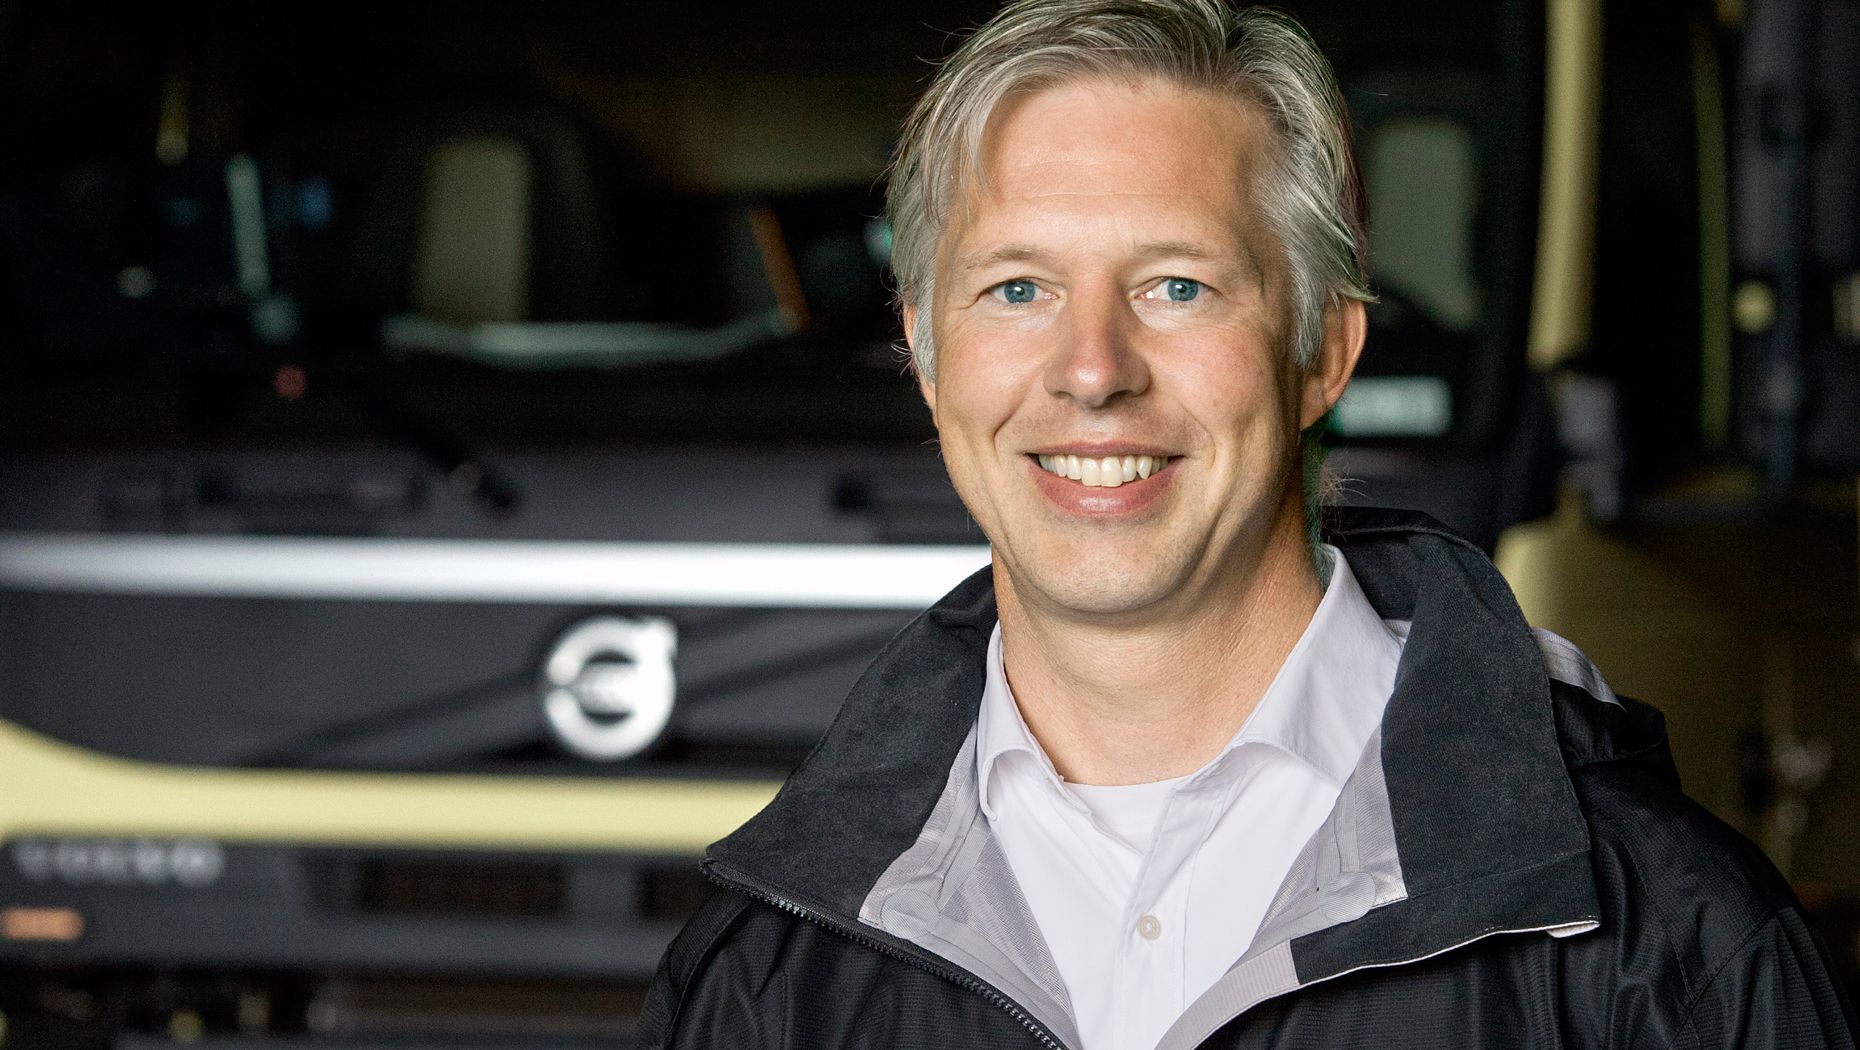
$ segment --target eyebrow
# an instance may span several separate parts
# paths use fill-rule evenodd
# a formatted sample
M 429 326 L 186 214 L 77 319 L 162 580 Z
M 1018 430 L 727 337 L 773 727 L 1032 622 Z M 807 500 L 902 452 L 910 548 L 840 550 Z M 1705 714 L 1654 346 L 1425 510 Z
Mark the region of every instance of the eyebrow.
M 1010 244 L 962 257 L 956 261 L 957 269 L 965 273 L 990 267 L 1001 263 L 1030 261 L 1041 262 L 1051 259 L 1050 253 L 1031 246 Z
M 1178 241 L 1148 242 L 1137 249 L 1137 256 L 1146 259 L 1172 257 L 1199 259 L 1213 258 L 1218 254 L 1194 243 Z

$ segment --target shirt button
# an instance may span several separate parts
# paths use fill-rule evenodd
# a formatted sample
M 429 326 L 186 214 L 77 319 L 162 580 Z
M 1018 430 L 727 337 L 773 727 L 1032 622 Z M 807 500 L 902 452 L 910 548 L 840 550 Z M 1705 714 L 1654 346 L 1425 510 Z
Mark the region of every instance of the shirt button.
M 1162 930 L 1162 926 L 1159 920 L 1153 915 L 1143 915 L 1136 924 L 1136 931 L 1143 939 L 1153 941 L 1160 937 Z

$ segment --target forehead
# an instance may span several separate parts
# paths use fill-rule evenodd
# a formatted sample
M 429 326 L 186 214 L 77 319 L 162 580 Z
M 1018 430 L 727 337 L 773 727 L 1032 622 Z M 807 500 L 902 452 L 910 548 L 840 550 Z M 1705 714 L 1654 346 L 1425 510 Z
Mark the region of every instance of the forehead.
M 1127 205 L 1144 200 L 1155 201 L 1158 222 L 1174 218 L 1242 235 L 1251 224 L 1249 186 L 1268 136 L 1264 121 L 1256 109 L 1231 96 L 1152 79 L 1088 78 L 1012 95 L 998 105 L 986 125 L 973 179 L 962 195 L 963 232 L 975 233 L 975 220 L 1017 213 L 1034 219 L 1040 211 L 1090 201 Z

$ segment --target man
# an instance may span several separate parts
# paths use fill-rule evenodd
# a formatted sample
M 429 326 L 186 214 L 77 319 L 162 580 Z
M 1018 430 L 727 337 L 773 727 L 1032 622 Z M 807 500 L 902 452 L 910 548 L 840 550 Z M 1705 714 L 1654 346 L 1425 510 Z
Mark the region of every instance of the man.
M 827 737 L 764 813 L 710 850 L 705 869 L 721 886 L 667 954 L 642 1019 L 647 1047 L 1070 1047 L 1085 1050 L 1262 1046 L 1852 1046 L 1849 1019 L 1787 889 L 1756 851 L 1678 794 L 1656 712 L 1614 695 L 1568 642 L 1533 634 L 1482 555 L 1419 515 L 1338 513 L 1322 546 L 1311 542 L 1304 440 L 1341 394 L 1364 342 L 1364 246 L 1346 120 L 1327 64 L 1289 18 L 1205 0 L 1021 0 L 969 39 L 939 74 L 907 125 L 890 194 L 904 322 L 954 485 L 994 547 L 993 570 L 971 579 L 899 635 L 855 689 Z

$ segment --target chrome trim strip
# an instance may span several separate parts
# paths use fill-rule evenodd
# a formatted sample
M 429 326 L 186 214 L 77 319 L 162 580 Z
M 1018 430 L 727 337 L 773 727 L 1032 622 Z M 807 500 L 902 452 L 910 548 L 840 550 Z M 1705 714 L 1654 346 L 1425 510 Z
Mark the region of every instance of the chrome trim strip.
M 986 546 L 654 543 L 124 535 L 19 534 L 0 534 L 0 588 L 52 592 L 395 601 L 489 602 L 807 608 L 922 609 L 990 560 Z

